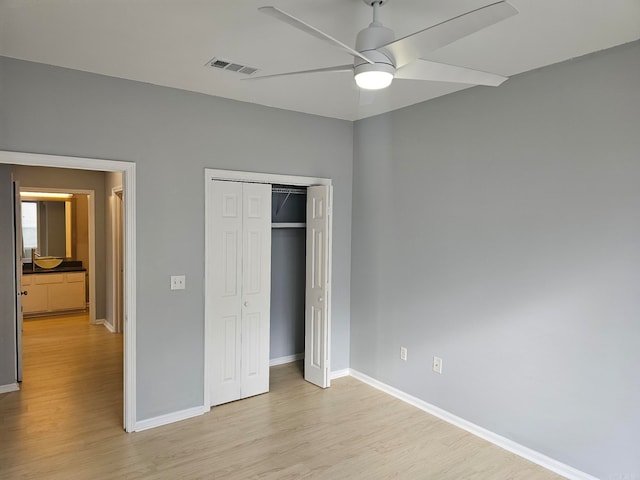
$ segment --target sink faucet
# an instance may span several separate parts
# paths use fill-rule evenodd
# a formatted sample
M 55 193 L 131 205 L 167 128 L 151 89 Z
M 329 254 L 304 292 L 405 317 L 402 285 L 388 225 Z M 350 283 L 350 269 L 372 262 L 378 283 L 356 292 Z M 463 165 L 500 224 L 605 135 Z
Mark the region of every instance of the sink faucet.
M 32 270 L 34 270 L 36 269 L 35 258 L 37 258 L 41 256 L 36 250 L 36 248 L 32 248 L 31 251 L 31 256 Z

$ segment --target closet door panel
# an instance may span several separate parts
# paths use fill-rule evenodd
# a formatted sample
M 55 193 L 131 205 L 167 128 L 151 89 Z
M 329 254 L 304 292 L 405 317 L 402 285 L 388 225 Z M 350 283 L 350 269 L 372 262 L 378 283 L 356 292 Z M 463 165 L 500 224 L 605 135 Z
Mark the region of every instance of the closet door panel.
M 220 273 L 224 278 L 222 295 L 226 297 L 237 297 L 239 294 L 238 290 L 239 286 L 239 275 L 238 266 L 240 262 L 239 253 L 239 246 L 240 240 L 238 237 L 238 232 L 234 230 L 230 230 L 222 232 L 222 256 L 224 264 Z
M 328 282 L 331 263 L 331 254 L 330 243 L 326 240 L 330 238 L 331 220 L 331 186 L 312 186 L 307 189 L 307 267 L 305 314 L 305 351 L 304 372 L 305 380 L 324 388 L 330 386 L 329 371 L 329 346 L 330 286 Z
M 236 316 L 228 316 L 223 318 L 224 326 L 224 340 L 223 353 L 224 357 L 223 364 L 223 383 L 236 382 L 238 381 L 238 370 L 236 367 L 236 362 L 238 354 L 237 346 L 237 339 L 240 332 L 240 325 L 241 319 Z
M 242 313 L 243 317 L 242 340 L 242 386 L 241 390 L 242 398 L 267 392 L 269 388 L 270 303 L 271 259 L 271 185 L 259 184 L 243 184 L 243 193 L 244 214 L 243 223 L 243 251 Z
M 244 334 L 243 339 L 243 362 L 245 374 L 248 377 L 255 377 L 260 374 L 259 355 L 261 330 L 260 326 L 261 320 L 259 314 L 256 313 L 247 315 L 243 322 L 243 330 Z
M 245 281 L 243 287 L 243 292 L 247 298 L 250 295 L 259 295 L 263 287 L 262 282 L 262 271 L 264 267 L 261 262 L 262 250 L 261 245 L 264 240 L 264 233 L 256 230 L 247 232 L 246 239 L 247 243 L 246 252 L 246 260 Z
M 211 370 L 210 397 L 211 405 L 217 405 L 241 398 L 241 365 L 242 305 L 242 214 L 242 184 L 232 182 L 214 181 L 208 207 L 213 227 L 208 246 L 210 254 L 211 270 L 215 272 L 207 294 L 210 307 L 211 343 L 213 347 L 211 354 Z
M 310 358 L 310 366 L 314 369 L 323 369 L 324 345 L 323 347 L 324 339 L 324 321 L 323 323 L 324 314 L 323 310 L 312 306 L 311 311 L 312 323 L 310 333 L 310 343 L 312 346 Z

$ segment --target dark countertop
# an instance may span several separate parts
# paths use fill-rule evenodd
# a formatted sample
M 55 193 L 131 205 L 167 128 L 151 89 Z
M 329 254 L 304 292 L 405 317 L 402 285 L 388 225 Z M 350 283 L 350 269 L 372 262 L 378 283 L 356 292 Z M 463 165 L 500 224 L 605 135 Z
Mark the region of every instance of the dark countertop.
M 32 270 L 30 264 L 29 267 L 23 269 L 23 275 L 34 274 L 48 274 L 52 273 L 75 272 L 82 272 L 86 271 L 86 268 L 80 267 L 66 267 L 60 266 L 55 268 L 49 269 L 44 269 L 36 266 L 36 270 Z
M 36 266 L 34 271 L 32 263 L 23 264 L 23 274 L 46 274 L 53 273 L 76 272 L 82 272 L 86 271 L 86 268 L 82 267 L 82 262 L 80 261 L 67 260 L 62 262 L 60 266 L 50 269 L 46 269 Z

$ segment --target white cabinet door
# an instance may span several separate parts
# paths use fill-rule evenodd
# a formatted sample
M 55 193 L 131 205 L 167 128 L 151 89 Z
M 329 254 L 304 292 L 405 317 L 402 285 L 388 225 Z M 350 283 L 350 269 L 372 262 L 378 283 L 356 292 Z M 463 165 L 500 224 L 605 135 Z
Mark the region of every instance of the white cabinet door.
M 48 285 L 48 292 L 49 310 L 53 311 L 60 310 L 65 310 L 84 309 L 86 305 L 85 280 L 85 272 L 78 272 L 76 273 L 65 273 L 62 282 Z
M 222 181 L 212 181 L 208 206 L 210 229 L 208 250 L 210 254 L 207 300 L 210 313 L 211 351 L 210 404 L 217 405 L 268 391 L 269 379 L 270 264 L 271 186 Z
M 331 207 L 332 186 L 313 186 L 307 188 L 307 218 L 306 243 L 307 247 L 305 320 L 305 350 L 304 373 L 305 380 L 324 388 L 330 386 L 329 369 L 329 349 L 330 285 L 331 247 L 330 249 Z

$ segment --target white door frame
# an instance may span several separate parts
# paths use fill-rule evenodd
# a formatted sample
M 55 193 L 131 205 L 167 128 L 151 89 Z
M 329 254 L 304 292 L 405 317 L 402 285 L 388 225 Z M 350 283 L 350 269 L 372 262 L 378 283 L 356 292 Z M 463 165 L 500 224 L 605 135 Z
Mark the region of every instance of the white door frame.
M 212 350 L 210 339 L 211 327 L 208 320 L 211 310 L 210 299 L 207 295 L 210 271 L 208 271 L 209 259 L 208 245 L 212 234 L 208 208 L 210 196 L 210 186 L 212 180 L 221 180 L 254 183 L 276 184 L 306 187 L 316 185 L 332 185 L 332 180 L 327 178 L 263 173 L 240 171 L 225 170 L 205 168 L 205 274 L 204 291 L 205 301 L 204 336 L 204 408 L 210 410 L 210 397 L 209 393 L 210 385 L 210 365 Z M 329 245 L 332 245 L 332 238 L 329 238 Z M 329 280 L 329 291 L 331 288 L 331 280 Z M 332 320 L 329 316 L 329 325 Z
M 136 225 L 135 221 L 136 201 L 135 163 L 131 162 L 75 157 L 39 154 L 22 152 L 0 151 L 0 164 L 6 164 L 65 168 L 96 171 L 123 172 L 123 188 L 126 193 L 124 200 L 125 224 L 125 291 L 124 360 L 124 429 L 128 432 L 135 431 L 136 415 L 136 249 Z
M 69 189 L 42 187 L 34 187 L 26 185 L 20 185 L 21 191 L 55 193 L 67 193 L 87 195 L 88 199 L 88 231 L 89 253 L 89 315 L 91 324 L 96 324 L 96 308 L 95 253 L 95 190 L 70 188 Z

